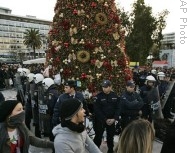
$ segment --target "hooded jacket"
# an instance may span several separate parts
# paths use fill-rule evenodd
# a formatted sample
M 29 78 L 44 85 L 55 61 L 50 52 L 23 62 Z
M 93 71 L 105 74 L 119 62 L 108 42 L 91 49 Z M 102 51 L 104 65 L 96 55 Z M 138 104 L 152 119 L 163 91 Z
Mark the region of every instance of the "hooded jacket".
M 61 124 L 60 124 L 55 127 L 54 127 L 53 131 L 52 131 L 55 137 L 54 142 L 55 153 L 102 153 L 99 149 L 94 143 L 90 137 L 88 136 L 86 131 L 85 130 L 81 133 L 75 132 L 66 127 L 62 127 Z

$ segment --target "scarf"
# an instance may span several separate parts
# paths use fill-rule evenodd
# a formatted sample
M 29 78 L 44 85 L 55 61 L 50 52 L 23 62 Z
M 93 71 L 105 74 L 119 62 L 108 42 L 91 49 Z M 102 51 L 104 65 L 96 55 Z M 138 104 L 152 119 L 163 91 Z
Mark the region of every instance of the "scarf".
M 16 115 L 9 117 L 6 121 L 7 126 L 8 128 L 12 128 L 13 129 L 18 127 L 16 126 L 18 126 L 24 122 L 25 118 L 25 113 L 23 110 L 22 112 Z
M 72 122 L 69 120 L 66 121 L 64 120 L 61 121 L 61 126 L 63 127 L 67 127 L 71 130 L 79 133 L 83 132 L 85 129 L 85 127 L 83 123 L 76 124 Z

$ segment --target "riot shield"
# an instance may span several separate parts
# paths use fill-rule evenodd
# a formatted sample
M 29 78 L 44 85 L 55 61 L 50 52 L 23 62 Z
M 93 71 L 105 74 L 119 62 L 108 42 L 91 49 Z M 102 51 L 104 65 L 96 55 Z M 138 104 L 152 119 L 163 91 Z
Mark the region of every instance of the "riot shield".
M 24 93 L 22 87 L 20 87 L 20 89 L 19 88 L 17 92 L 18 92 L 17 99 L 20 100 L 23 106 L 25 106 L 25 97 L 24 97 Z M 22 85 L 21 85 L 22 86 Z
M 162 109 L 163 109 L 170 95 L 172 89 L 174 85 L 175 81 L 171 81 L 173 82 L 170 82 L 168 89 L 166 92 L 164 97 L 161 103 L 161 105 Z
M 27 103 L 29 100 L 30 88 L 30 84 L 27 80 L 25 84 L 24 98 L 25 102 Z
M 163 116 L 160 102 L 160 98 L 159 93 L 158 86 L 153 88 L 147 93 L 148 101 L 148 103 L 151 110 L 151 114 L 153 119 L 159 119 L 163 118 Z
M 31 99 L 32 113 L 34 126 L 36 123 L 37 125 L 39 121 L 38 108 L 38 100 L 37 102 L 38 98 L 38 92 L 37 87 L 35 83 L 31 83 L 30 86 L 30 91 Z
M 42 138 L 44 134 L 47 136 L 49 136 L 50 132 L 49 134 L 51 126 L 50 123 L 50 115 L 48 113 L 48 109 L 47 102 L 44 90 L 42 85 L 39 85 L 38 88 L 38 100 L 39 116 L 39 127 L 41 132 Z

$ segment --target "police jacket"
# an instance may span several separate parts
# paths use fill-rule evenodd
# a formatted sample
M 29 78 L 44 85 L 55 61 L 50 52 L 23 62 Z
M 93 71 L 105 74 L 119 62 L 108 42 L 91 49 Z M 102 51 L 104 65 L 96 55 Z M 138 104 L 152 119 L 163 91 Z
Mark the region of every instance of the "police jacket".
M 161 99 L 165 97 L 164 96 L 167 90 L 169 85 L 168 86 L 169 83 L 167 81 L 161 80 L 159 86 L 158 85 L 159 92 L 159 96 L 160 94 Z
M 31 83 L 27 81 L 26 81 L 24 85 L 24 89 L 23 87 L 24 91 L 24 95 L 25 103 L 25 109 L 31 110 L 30 109 L 32 108 L 31 103 L 31 95 L 30 88 L 30 84 L 33 84 Z
M 139 116 L 139 112 L 142 108 L 144 104 L 142 99 L 138 93 L 136 92 L 130 92 L 126 91 L 122 93 L 120 98 L 121 102 L 121 116 L 122 118 L 129 117 L 135 117 Z
M 60 95 L 54 107 L 53 113 L 53 117 L 52 122 L 53 122 L 53 126 L 55 126 L 60 123 L 60 110 L 59 110 L 61 106 L 62 102 L 63 102 L 68 99 L 71 98 L 75 98 L 81 101 L 82 103 L 83 101 L 83 107 L 86 111 L 87 107 L 87 106 L 84 98 L 82 93 L 78 92 L 75 92 L 75 93 L 74 97 L 71 97 L 68 93 L 64 93 Z
M 117 120 L 119 119 L 120 111 L 120 102 L 119 98 L 116 93 L 115 94 L 112 90 L 109 94 L 105 94 L 104 92 L 100 92 L 95 98 L 94 96 L 94 101 L 93 105 L 94 109 L 94 114 L 96 119 L 102 122 L 104 122 L 108 119 L 113 119 L 113 117 L 116 121 Z
M 49 87 L 47 91 L 45 92 L 46 98 L 48 109 L 48 113 L 51 117 L 53 115 L 54 107 L 60 94 L 60 93 L 57 88 L 57 86 L 53 84 L 53 85 Z
M 159 94 L 158 87 L 149 87 L 148 85 L 144 85 L 144 86 L 140 88 L 140 95 L 143 100 L 144 104 L 150 104 L 152 100 L 153 101 L 155 102 L 159 101 Z

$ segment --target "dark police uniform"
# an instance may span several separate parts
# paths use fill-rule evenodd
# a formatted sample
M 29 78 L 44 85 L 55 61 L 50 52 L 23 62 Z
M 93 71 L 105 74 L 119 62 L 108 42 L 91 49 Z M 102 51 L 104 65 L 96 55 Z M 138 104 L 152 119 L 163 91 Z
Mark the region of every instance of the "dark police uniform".
M 157 118 L 160 118 L 161 114 L 160 113 L 161 106 L 160 102 L 160 98 L 158 88 L 156 87 L 151 88 L 146 85 L 144 85 L 144 86 L 140 88 L 140 94 L 142 98 L 144 103 L 143 110 L 143 118 L 148 119 L 151 123 L 152 121 L 153 120 Z
M 41 135 L 39 128 L 39 118 L 38 103 L 38 85 L 34 83 L 35 84 L 31 84 L 30 91 L 31 89 L 31 99 L 32 109 L 33 119 L 33 123 L 35 127 L 35 136 L 39 137 L 40 139 Z
M 107 135 L 107 142 L 108 148 L 109 150 L 113 150 L 113 145 L 114 147 L 113 140 L 115 132 L 115 125 L 114 123 L 111 125 L 110 126 L 106 124 L 106 120 L 109 119 L 113 119 L 117 120 L 119 119 L 120 111 L 120 103 L 119 98 L 116 93 L 115 94 L 112 90 L 109 94 L 105 94 L 104 92 L 100 92 L 95 98 L 94 96 L 94 104 L 93 102 L 94 110 L 94 126 L 95 136 L 94 141 L 97 146 L 100 147 L 102 140 L 102 136 L 105 129 L 106 129 Z
M 136 92 L 130 92 L 126 91 L 122 93 L 120 97 L 121 101 L 121 125 L 123 130 L 131 121 L 137 119 L 140 115 L 139 116 L 139 111 L 143 109 L 142 108 L 144 104 L 142 99 L 138 93 Z
M 54 107 L 60 94 L 58 90 L 56 85 L 54 84 L 52 85 L 51 85 L 45 93 L 45 99 L 46 97 L 45 101 L 47 105 L 48 109 L 46 113 L 48 116 L 49 127 L 50 126 L 48 129 L 50 131 L 48 132 L 50 140 L 53 141 L 54 141 L 54 137 L 52 133 L 53 126 L 52 121 Z
M 32 108 L 31 101 L 30 88 L 30 84 L 32 84 L 32 81 L 31 83 L 28 81 L 25 82 L 24 94 L 25 102 L 26 102 L 25 105 L 25 123 L 28 128 L 29 129 L 30 129 L 30 125 L 32 117 Z

